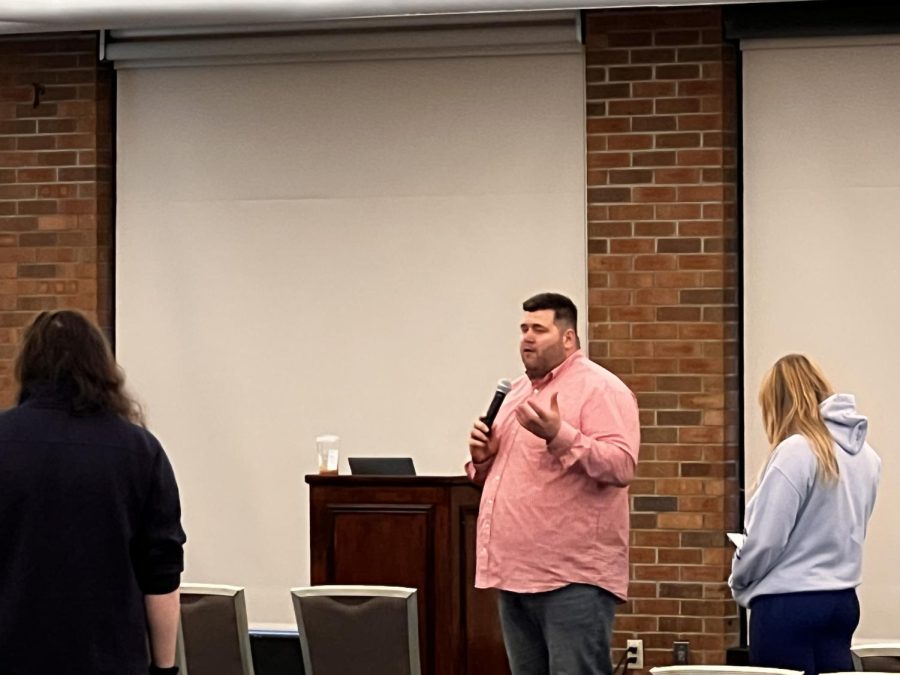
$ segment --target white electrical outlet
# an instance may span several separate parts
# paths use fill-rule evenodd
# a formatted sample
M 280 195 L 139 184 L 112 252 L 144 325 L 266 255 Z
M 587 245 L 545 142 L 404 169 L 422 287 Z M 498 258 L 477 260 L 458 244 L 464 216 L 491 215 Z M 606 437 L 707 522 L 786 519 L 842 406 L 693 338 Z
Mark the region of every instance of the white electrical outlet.
M 627 669 L 643 669 L 643 641 L 639 639 L 635 639 L 633 640 L 627 640 L 626 649 L 634 648 L 637 651 L 629 656 L 635 659 L 627 663 Z

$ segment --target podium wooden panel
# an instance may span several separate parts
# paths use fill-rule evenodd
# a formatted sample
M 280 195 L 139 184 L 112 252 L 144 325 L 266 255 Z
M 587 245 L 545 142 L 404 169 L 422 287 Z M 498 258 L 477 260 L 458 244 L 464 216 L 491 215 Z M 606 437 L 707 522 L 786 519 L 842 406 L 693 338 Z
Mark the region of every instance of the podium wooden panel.
M 415 587 L 418 592 L 420 650 L 423 675 L 503 675 L 509 673 L 497 611 L 495 591 L 474 589 L 475 531 L 481 491 L 465 477 L 312 476 L 305 477 L 310 489 L 311 584 L 370 584 Z

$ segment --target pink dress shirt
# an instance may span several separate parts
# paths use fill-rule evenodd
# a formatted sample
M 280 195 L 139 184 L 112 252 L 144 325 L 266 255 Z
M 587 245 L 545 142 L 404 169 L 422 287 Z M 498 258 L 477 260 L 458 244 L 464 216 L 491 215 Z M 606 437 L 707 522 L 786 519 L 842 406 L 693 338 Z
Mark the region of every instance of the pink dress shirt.
M 485 463 L 465 465 L 469 478 L 484 486 L 477 525 L 476 570 L 475 586 L 527 593 L 549 591 L 575 582 L 599 586 L 625 601 L 628 583 L 629 503 L 627 486 L 634 474 L 641 437 L 635 396 L 618 378 L 577 351 L 540 381 L 532 382 L 524 375 L 515 381 L 492 428 L 493 442 L 499 442 L 498 453 Z M 548 410 L 552 393 L 557 392 L 562 425 L 557 436 L 549 444 L 519 425 L 513 410 L 530 398 Z

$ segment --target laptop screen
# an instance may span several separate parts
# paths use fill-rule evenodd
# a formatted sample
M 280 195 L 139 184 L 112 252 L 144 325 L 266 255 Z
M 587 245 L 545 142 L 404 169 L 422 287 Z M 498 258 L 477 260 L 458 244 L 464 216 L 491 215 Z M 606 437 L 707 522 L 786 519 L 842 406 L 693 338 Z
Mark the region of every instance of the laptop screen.
M 404 476 L 412 476 L 416 475 L 413 459 L 408 457 L 396 458 L 381 457 L 359 458 L 350 457 L 348 460 L 352 475 L 381 475 Z

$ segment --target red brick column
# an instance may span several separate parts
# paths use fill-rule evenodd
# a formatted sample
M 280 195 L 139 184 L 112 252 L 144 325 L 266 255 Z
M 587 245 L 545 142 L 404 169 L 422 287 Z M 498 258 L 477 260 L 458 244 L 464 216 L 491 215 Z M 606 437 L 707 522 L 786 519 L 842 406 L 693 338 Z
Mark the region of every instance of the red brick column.
M 645 666 L 670 664 L 673 640 L 689 640 L 693 663 L 724 663 L 725 649 L 737 642 L 736 608 L 726 585 L 731 552 L 723 533 L 736 526 L 737 332 L 735 192 L 736 161 L 735 54 L 723 41 L 720 10 L 711 9 L 590 12 L 587 16 L 587 105 L 590 355 L 620 376 L 637 392 L 641 409 L 643 442 L 638 477 L 632 485 L 631 601 L 619 612 L 615 646 L 622 647 L 626 638 L 644 639 Z
M 41 309 L 78 308 L 97 318 L 108 331 L 111 322 L 112 142 L 111 68 L 98 62 L 97 35 L 90 34 L 3 37 L 0 41 L 0 408 L 11 404 L 13 395 L 11 365 L 21 330 Z

